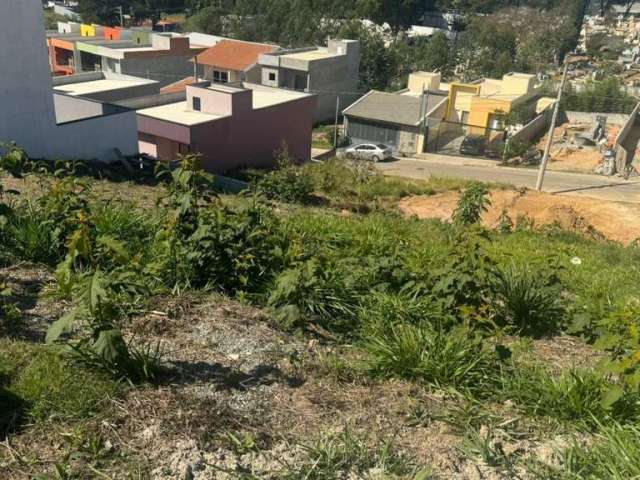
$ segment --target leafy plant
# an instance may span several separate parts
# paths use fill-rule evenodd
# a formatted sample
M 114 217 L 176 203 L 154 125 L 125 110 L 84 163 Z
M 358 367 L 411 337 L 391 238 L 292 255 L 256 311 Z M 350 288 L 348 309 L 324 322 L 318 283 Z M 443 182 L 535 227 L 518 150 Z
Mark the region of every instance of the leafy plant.
M 631 479 L 640 477 L 640 429 L 637 425 L 615 422 L 599 423 L 598 433 L 593 443 L 589 445 L 576 441 L 569 447 L 556 455 L 560 466 L 551 466 L 547 465 L 539 466 L 541 471 L 539 478 L 552 478 L 564 480 L 574 479 L 597 480 L 605 478 L 619 480 Z
M 596 347 L 608 352 L 609 357 L 602 361 L 600 366 L 603 371 L 617 377 L 620 381 L 619 385 L 612 386 L 604 398 L 605 405 L 611 405 L 618 401 L 627 393 L 640 394 L 640 305 L 636 302 L 630 302 L 625 309 L 617 310 L 601 320 L 599 324 L 601 335 L 595 343 Z
M 612 384 L 603 377 L 599 372 L 585 369 L 574 369 L 562 372 L 558 375 L 554 375 L 547 369 L 539 365 L 516 365 L 510 374 L 502 377 L 502 396 L 513 401 L 522 409 L 530 415 L 546 416 L 567 422 L 579 422 L 586 426 L 593 427 L 597 421 L 604 421 L 610 418 L 616 418 L 620 419 L 633 418 L 637 415 L 637 408 L 631 403 L 625 405 L 622 401 L 614 408 L 606 408 L 602 401 L 603 395 L 610 389 Z
M 557 272 L 553 269 L 547 268 L 533 269 L 527 266 L 512 262 L 505 267 L 499 267 L 493 271 L 493 277 L 491 281 L 491 291 L 497 312 L 497 322 L 501 325 L 514 326 L 521 334 L 539 336 L 556 332 L 561 324 L 564 312 L 563 303 L 561 298 L 562 288 Z
M 486 185 L 478 182 L 475 182 L 462 192 L 456 208 L 452 217 L 455 224 L 462 225 L 469 225 L 479 222 L 483 213 L 487 211 L 492 202 L 488 199 L 489 191 Z
M 276 309 L 277 318 L 286 328 L 301 327 L 316 324 L 332 332 L 347 333 L 352 332 L 353 320 L 355 316 L 358 299 L 357 290 L 351 279 L 335 265 L 323 258 L 319 257 L 298 264 L 282 272 L 276 279 L 275 285 L 268 299 L 268 305 Z
M 501 362 L 498 352 L 488 347 L 481 336 L 467 327 L 463 326 L 448 330 L 424 324 L 415 325 L 399 324 L 383 330 L 364 339 L 364 347 L 368 355 L 367 363 L 370 371 L 374 376 L 403 378 L 420 381 L 436 387 L 449 387 L 464 391 L 471 391 L 480 396 L 487 396 L 498 380 L 501 370 Z
M 287 202 L 305 203 L 309 201 L 315 188 L 312 179 L 305 170 L 295 165 L 289 156 L 287 146 L 283 145 L 277 155 L 276 164 L 276 169 L 263 176 L 258 183 L 258 188 L 262 192 L 269 198 Z
M 200 214 L 197 229 L 183 243 L 185 280 L 194 287 L 203 287 L 208 285 L 232 293 L 239 291 L 248 291 L 255 292 L 271 278 L 278 265 L 282 262 L 283 248 L 279 231 L 279 224 L 275 217 L 254 198 L 251 206 L 235 210 L 222 206 L 211 208 Z

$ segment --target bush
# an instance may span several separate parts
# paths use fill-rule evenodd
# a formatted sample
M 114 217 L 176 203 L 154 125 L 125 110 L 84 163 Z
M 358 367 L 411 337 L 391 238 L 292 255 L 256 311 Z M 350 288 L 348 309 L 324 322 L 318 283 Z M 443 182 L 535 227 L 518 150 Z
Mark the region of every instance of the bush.
M 516 328 L 520 334 L 538 336 L 557 332 L 563 320 L 564 308 L 561 298 L 562 288 L 560 281 L 555 271 L 546 269 L 539 269 L 535 270 L 523 265 L 513 263 L 509 265 L 495 269 L 491 283 L 491 293 L 494 299 L 499 324 Z
M 272 278 L 282 261 L 283 249 L 278 221 L 269 210 L 255 202 L 249 207 L 235 210 L 222 206 L 214 207 L 201 212 L 197 228 L 194 233 L 183 241 L 183 252 L 184 278 L 185 282 L 197 288 L 209 286 L 231 293 L 239 291 L 254 292 Z
M 375 376 L 386 378 L 394 377 L 423 382 L 436 387 L 449 387 L 459 390 L 472 392 L 480 396 L 488 395 L 497 382 L 502 368 L 498 353 L 489 348 L 481 336 L 466 327 L 459 327 L 450 331 L 424 324 L 416 325 L 401 324 L 384 329 L 364 340 L 364 348 L 368 355 L 367 363 L 370 373 Z
M 462 225 L 468 225 L 480 222 L 482 213 L 486 212 L 491 203 L 488 197 L 489 191 L 486 185 L 478 182 L 474 182 L 461 195 L 452 217 L 455 224 Z
M 283 147 L 278 156 L 277 161 L 277 168 L 263 176 L 258 183 L 258 188 L 262 192 L 269 198 L 285 202 L 307 203 L 310 199 L 315 187 L 311 177 L 307 174 L 305 170 L 295 165 L 289 157 L 286 147 Z
M 315 324 L 335 333 L 352 334 L 356 315 L 356 310 L 359 300 L 356 286 L 351 278 L 335 264 L 321 257 L 296 264 L 281 273 L 277 278 L 268 300 L 269 306 L 276 309 L 276 316 L 285 328 L 306 327 Z

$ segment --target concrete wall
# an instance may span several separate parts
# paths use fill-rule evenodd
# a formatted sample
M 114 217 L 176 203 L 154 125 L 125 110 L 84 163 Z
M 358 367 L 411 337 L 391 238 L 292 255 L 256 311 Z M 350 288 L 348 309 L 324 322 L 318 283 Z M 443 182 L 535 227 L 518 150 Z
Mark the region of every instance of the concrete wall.
M 550 116 L 551 112 L 548 110 L 543 112 L 531 121 L 520 130 L 509 138 L 509 142 L 516 141 L 526 142 L 529 143 L 540 138 L 545 132 L 549 126 L 551 120 Z
M 582 112 L 566 111 L 561 114 L 560 121 L 572 123 L 595 123 L 598 116 L 607 116 L 607 124 L 610 124 L 622 126 L 626 124 L 629 118 L 629 115 L 625 114 L 597 113 L 593 112 Z
M 634 160 L 636 151 L 640 137 L 640 119 L 639 115 L 640 109 L 640 102 L 634 109 L 630 115 L 628 120 L 619 133 L 615 141 L 616 155 L 616 171 L 623 173 L 626 171 L 626 167 L 630 166 Z
M 314 122 L 319 123 L 333 120 L 335 116 L 337 98 L 340 98 L 341 110 L 355 101 L 362 95 L 358 93 L 359 79 L 359 71 L 361 55 L 359 42 L 353 41 L 329 40 L 328 45 L 329 52 L 334 53 L 342 52 L 343 55 L 312 60 L 292 58 L 286 55 L 295 52 L 302 52 L 316 50 L 312 48 L 307 48 L 284 51 L 279 53 L 260 55 L 259 62 L 262 67 L 259 83 L 268 86 L 292 89 L 297 89 L 295 82 L 296 75 L 307 75 L 306 90 L 318 96 L 318 107 L 314 116 Z M 274 74 L 276 79 L 269 79 L 269 74 Z
M 117 73 L 151 79 L 159 82 L 161 88 L 193 74 L 193 64 L 189 61 L 193 54 L 187 54 L 180 56 L 172 56 L 141 58 L 126 58 L 116 63 L 119 65 L 119 72 L 115 69 Z M 107 62 L 103 62 L 103 69 L 109 72 L 111 67 Z
M 113 148 L 118 148 L 125 154 L 137 153 L 137 135 L 135 131 L 135 112 L 126 111 L 121 114 L 101 117 L 86 121 L 74 122 L 58 126 L 56 122 L 54 98 L 46 48 L 42 4 L 39 0 L 0 0 L 0 43 L 3 47 L 0 51 L 0 64 L 3 70 L 0 80 L 0 141 L 14 141 L 24 148 L 32 158 L 67 158 L 108 160 L 116 157 Z
M 334 120 L 336 108 L 336 100 L 339 96 L 342 108 L 350 105 L 360 97 L 358 86 L 359 86 L 360 46 L 358 42 L 340 42 L 330 41 L 329 48 L 337 48 L 337 44 L 342 44 L 344 55 L 311 62 L 309 66 L 309 81 L 308 90 L 318 95 L 318 107 L 314 116 L 314 122 L 324 122 Z

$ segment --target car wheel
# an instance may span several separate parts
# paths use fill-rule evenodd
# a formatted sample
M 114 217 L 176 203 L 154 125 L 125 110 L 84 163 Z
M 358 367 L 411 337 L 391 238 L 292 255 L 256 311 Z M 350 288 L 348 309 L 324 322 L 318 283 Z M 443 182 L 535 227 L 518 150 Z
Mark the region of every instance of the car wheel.
M 354 159 L 354 154 L 349 152 L 347 153 L 345 154 L 347 155 L 345 155 L 347 159 L 352 160 Z
M 374 155 L 371 159 L 373 163 L 375 163 L 379 162 L 380 158 L 378 156 Z

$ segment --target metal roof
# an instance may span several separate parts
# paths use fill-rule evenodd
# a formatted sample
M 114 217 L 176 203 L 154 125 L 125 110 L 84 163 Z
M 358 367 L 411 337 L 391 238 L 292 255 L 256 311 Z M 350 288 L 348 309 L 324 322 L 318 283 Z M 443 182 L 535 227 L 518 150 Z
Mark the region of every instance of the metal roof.
M 375 91 L 372 91 L 343 111 L 344 115 L 356 117 L 363 119 L 379 121 L 401 125 L 416 126 L 421 120 L 420 115 L 420 111 L 422 99 L 420 95 L 413 96 Z M 429 93 L 426 111 L 430 112 L 448 96 L 445 94 Z

